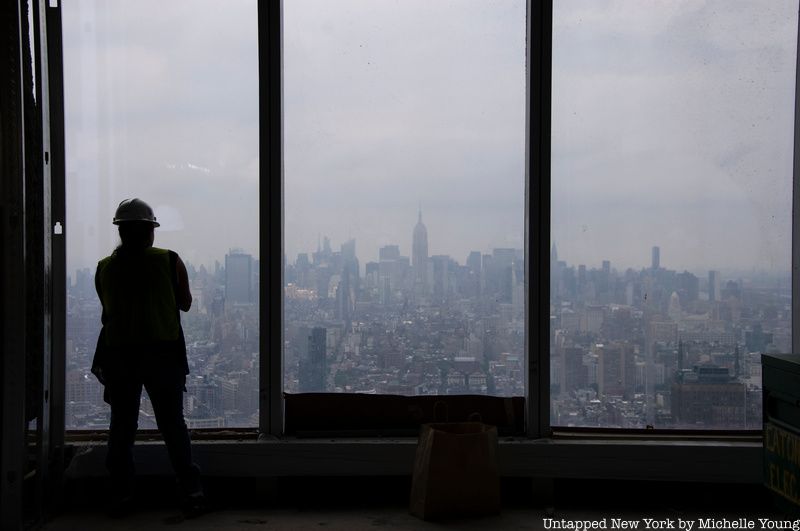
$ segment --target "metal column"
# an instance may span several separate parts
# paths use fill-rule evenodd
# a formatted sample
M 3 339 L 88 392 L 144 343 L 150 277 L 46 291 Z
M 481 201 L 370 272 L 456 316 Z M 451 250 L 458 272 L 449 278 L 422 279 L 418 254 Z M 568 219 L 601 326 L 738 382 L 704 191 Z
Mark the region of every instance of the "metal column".
M 259 118 L 260 262 L 260 329 L 260 409 L 259 430 L 262 437 L 279 437 L 283 431 L 283 371 L 283 216 L 282 79 L 282 6 L 281 0 L 271 0 L 258 3 L 259 86 Z
M 25 92 L 31 88 L 23 73 L 23 40 L 27 39 L 27 33 L 23 34 L 23 17 L 27 17 L 27 3 L 23 1 L 0 3 L 0 19 L 2 23 L 3 60 L 0 64 L 0 78 L 7 80 L 0 85 L 0 111 L 3 115 L 0 125 L 0 279 L 2 283 L 0 301 L 0 339 L 2 346 L 0 381 L 2 397 L 2 450 L 0 454 L 0 527 L 11 530 L 22 528 L 22 488 L 25 458 L 25 412 L 23 402 L 25 395 L 25 338 L 26 312 L 25 287 Z
M 550 436 L 549 404 L 550 400 L 549 371 L 549 310 L 550 304 L 549 281 L 550 213 L 551 111 L 552 0 L 529 0 L 527 18 L 527 96 L 526 116 L 527 120 L 526 179 L 526 280 L 528 284 L 526 306 L 527 320 L 526 346 L 527 362 L 526 395 L 527 421 L 526 430 L 529 437 L 535 438 Z

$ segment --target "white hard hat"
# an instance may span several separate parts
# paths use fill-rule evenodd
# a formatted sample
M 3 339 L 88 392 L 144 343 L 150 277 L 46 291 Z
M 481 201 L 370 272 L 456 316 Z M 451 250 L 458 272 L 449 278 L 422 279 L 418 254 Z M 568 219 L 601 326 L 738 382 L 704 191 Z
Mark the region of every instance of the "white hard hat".
M 113 220 L 113 224 L 118 225 L 123 222 L 136 221 L 151 222 L 155 228 L 161 225 L 156 220 L 153 209 L 147 203 L 140 199 L 136 198 L 123 200 L 118 206 Z

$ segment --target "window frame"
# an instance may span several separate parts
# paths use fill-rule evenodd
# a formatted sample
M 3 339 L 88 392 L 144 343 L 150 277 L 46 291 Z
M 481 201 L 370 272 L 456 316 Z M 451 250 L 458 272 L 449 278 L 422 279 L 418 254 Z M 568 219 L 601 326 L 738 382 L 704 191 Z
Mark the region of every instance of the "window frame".
M 526 321 L 525 354 L 527 362 L 526 381 L 526 438 L 531 439 L 549 438 L 555 434 L 550 423 L 549 281 L 551 161 L 552 27 L 553 0 L 528 0 L 526 23 L 526 117 L 525 272 L 527 284 L 525 305 Z M 284 433 L 283 375 L 284 322 L 283 307 L 284 218 L 283 115 L 283 68 L 282 1 L 258 2 L 259 126 L 259 222 L 260 286 L 260 325 L 259 440 L 280 439 Z M 66 255 L 65 237 L 53 239 L 52 260 L 54 286 L 52 423 L 53 447 L 62 447 L 64 438 L 64 399 Z M 63 154 L 64 137 L 63 78 L 61 74 L 60 5 L 50 2 L 46 15 L 58 37 L 52 39 L 58 52 L 50 51 L 58 75 L 51 75 L 53 99 L 51 118 L 53 153 L 53 185 L 52 220 L 64 220 L 65 200 Z M 800 217 L 792 216 L 792 345 L 795 352 L 800 350 Z M 795 104 L 793 187 L 793 212 L 800 203 L 800 151 L 797 144 L 800 133 L 800 115 Z M 617 433 L 614 429 L 599 428 L 581 431 L 587 437 Z M 722 430 L 706 436 L 711 440 L 722 440 L 731 432 Z M 796 70 L 795 103 L 800 95 L 800 76 Z M 641 430 L 641 438 L 657 438 L 661 436 Z M 760 430 L 751 433 L 760 437 Z M 558 428 L 559 433 L 571 431 Z
M 526 438 L 550 437 L 549 400 L 549 262 L 539 258 L 549 256 L 550 234 L 550 148 L 552 15 L 552 0 L 527 0 L 526 4 L 525 215 L 525 272 L 527 284 L 525 307 L 526 332 L 525 341 L 526 369 Z M 284 344 L 283 285 L 284 240 L 283 189 L 284 174 L 283 159 L 282 69 L 283 63 L 282 4 L 281 0 L 258 4 L 258 27 L 260 80 L 268 83 L 260 85 L 259 102 L 261 163 L 260 167 L 261 223 L 260 243 L 260 276 L 269 280 L 260 284 L 261 316 L 262 327 L 261 342 L 260 417 L 260 438 L 278 438 L 283 436 L 284 417 L 283 396 L 283 350 Z M 277 291 L 281 297 L 269 296 Z M 536 266 L 531 268 L 531 255 Z M 537 230 L 529 230 L 533 223 Z
M 282 0 L 258 3 L 259 127 L 259 216 L 261 229 L 259 235 L 259 277 L 266 280 L 259 283 L 260 340 L 259 417 L 259 439 L 280 437 L 283 433 L 283 405 L 282 401 L 283 377 L 283 297 L 273 296 L 283 290 L 284 223 L 283 206 L 283 99 Z

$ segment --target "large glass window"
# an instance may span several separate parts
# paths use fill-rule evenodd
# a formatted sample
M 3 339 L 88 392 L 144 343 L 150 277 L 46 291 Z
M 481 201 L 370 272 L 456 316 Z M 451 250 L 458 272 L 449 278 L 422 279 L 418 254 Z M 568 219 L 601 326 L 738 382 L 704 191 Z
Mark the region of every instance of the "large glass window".
M 551 419 L 553 425 L 640 428 L 761 429 L 761 352 L 791 352 L 791 254 L 793 121 L 798 1 L 757 1 L 664 2 L 633 0 L 589 1 L 554 2 L 553 41 L 551 323 Z
M 589 1 L 554 2 L 553 23 L 550 370 L 551 425 L 636 428 L 758 429 L 761 421 L 760 354 L 791 349 L 791 209 L 794 87 L 798 0 L 717 2 Z M 432 395 L 473 393 L 504 396 L 525 395 L 525 213 L 526 1 L 294 0 L 283 5 L 283 325 L 282 378 L 284 391 Z M 101 388 L 89 371 L 101 318 L 92 275 L 97 260 L 109 254 L 119 241 L 110 219 L 119 200 L 139 196 L 157 207 L 156 245 L 176 250 L 188 265 L 195 305 L 184 319 L 190 366 L 185 409 L 191 427 L 255 426 L 258 422 L 259 326 L 258 8 L 254 0 L 149 2 L 74 0 L 63 4 L 66 114 L 68 283 L 66 427 L 105 428 L 109 419 Z M 151 405 L 144 399 L 142 427 L 154 427 Z
M 283 38 L 285 186 L 284 389 L 289 392 L 385 393 L 411 395 L 478 393 L 507 396 L 524 394 L 525 277 L 524 256 L 526 2 L 342 0 L 299 0 L 284 3 Z
M 97 261 L 111 253 L 119 241 L 111 221 L 117 204 L 124 198 L 139 197 L 152 204 L 161 227 L 156 229 L 155 246 L 176 250 L 187 265 L 194 303 L 183 319 L 191 373 L 186 380 L 185 411 L 189 428 L 258 425 L 259 324 L 258 315 L 258 188 L 258 67 L 257 6 L 254 0 L 161 1 L 71 0 L 62 3 L 65 76 L 68 306 L 67 315 L 66 424 L 68 429 L 105 428 L 108 424 L 108 406 L 102 402 L 102 388 L 89 372 L 100 326 L 100 306 L 92 281 Z M 152 408 L 146 396 L 142 403 L 140 427 L 155 428 Z

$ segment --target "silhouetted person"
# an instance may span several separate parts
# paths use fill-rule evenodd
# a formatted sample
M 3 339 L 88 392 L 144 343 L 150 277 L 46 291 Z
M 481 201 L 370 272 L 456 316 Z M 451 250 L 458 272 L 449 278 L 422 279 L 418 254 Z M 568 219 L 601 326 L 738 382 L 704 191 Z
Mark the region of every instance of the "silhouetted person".
M 200 482 L 199 468 L 192 462 L 190 440 L 183 414 L 183 395 L 188 367 L 184 337 L 180 322 L 179 310 L 189 311 L 192 300 L 185 265 L 175 252 L 154 247 L 154 228 L 160 226 L 150 206 L 138 198 L 122 200 L 112 222 L 118 226 L 121 243 L 111 255 L 99 261 L 95 277 L 96 289 L 102 305 L 102 327 L 92 371 L 105 386 L 104 399 L 111 405 L 111 420 L 106 464 L 111 475 L 113 492 L 112 514 L 121 515 L 132 509 L 134 472 L 133 447 L 137 430 L 142 387 L 146 389 L 152 404 L 157 424 L 166 444 L 171 462 L 178 479 L 184 511 L 197 513 L 205 502 Z

